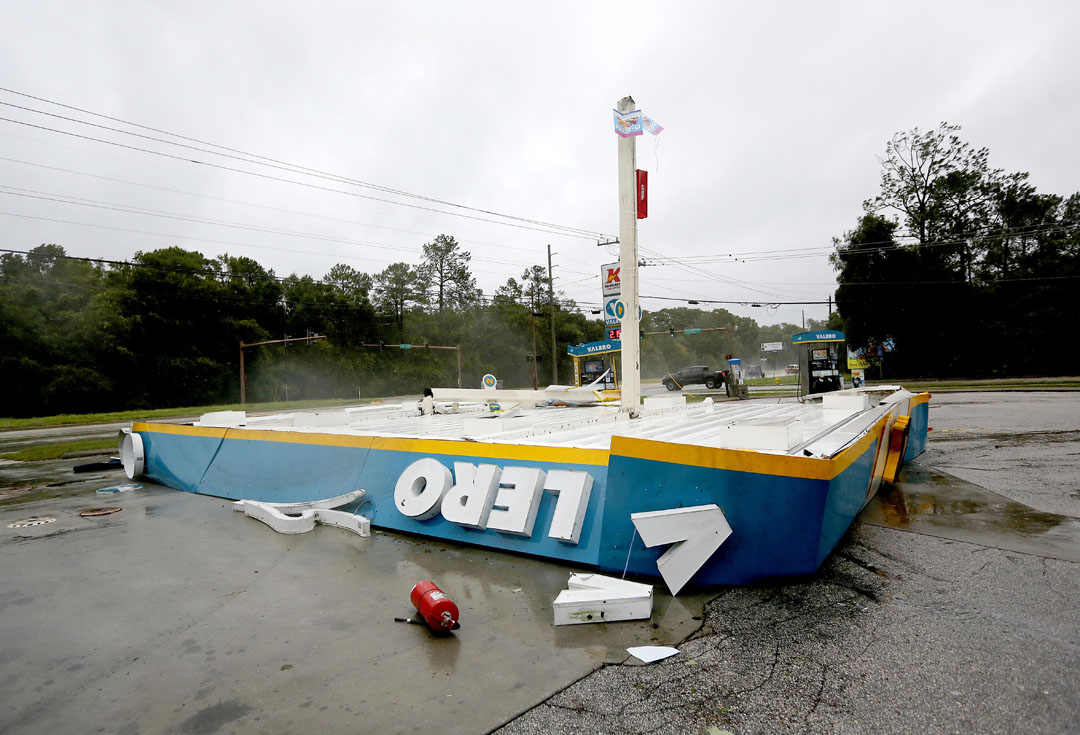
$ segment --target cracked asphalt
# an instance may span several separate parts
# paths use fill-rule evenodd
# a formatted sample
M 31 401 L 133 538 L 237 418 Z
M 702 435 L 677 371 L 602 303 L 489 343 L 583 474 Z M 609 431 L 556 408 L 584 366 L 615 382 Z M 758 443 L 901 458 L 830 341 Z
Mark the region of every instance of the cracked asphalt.
M 602 667 L 498 729 L 500 735 L 535 733 L 689 734 L 814 733 L 1077 733 L 1080 723 L 1080 564 L 999 547 L 995 538 L 973 543 L 858 522 L 814 577 L 725 590 L 705 605 L 702 629 L 677 645 L 681 654 L 651 665 L 634 665 L 635 659 Z M 931 399 L 929 448 L 914 464 L 943 471 L 1046 513 L 1080 517 L 1080 393 L 956 393 Z M 1037 545 L 1039 530 L 1019 526 L 1008 530 Z

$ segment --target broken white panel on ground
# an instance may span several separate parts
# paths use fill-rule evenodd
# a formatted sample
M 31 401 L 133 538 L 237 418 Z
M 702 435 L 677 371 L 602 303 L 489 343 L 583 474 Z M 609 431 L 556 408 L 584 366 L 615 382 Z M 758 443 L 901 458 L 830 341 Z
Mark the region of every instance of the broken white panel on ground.
M 370 537 L 370 519 L 360 515 L 329 509 L 314 509 L 315 523 L 346 529 L 363 537 Z
M 245 503 L 258 502 L 262 505 L 274 508 L 279 511 L 286 514 L 296 514 L 308 510 L 337 508 L 355 501 L 365 496 L 367 491 L 359 489 L 341 495 L 319 500 L 291 503 L 281 503 L 258 501 L 240 500 L 233 503 L 234 510 L 243 512 Z
M 575 574 L 570 575 L 567 589 L 560 592 L 553 602 L 555 626 L 564 625 L 646 619 L 651 618 L 653 599 L 653 589 L 651 585 L 637 583 L 596 574 Z
M 678 654 L 679 650 L 669 646 L 641 646 L 639 647 L 631 647 L 626 649 L 629 654 L 637 658 L 647 664 Z
M 243 511 L 247 516 L 263 522 L 277 532 L 284 534 L 296 534 L 308 532 L 314 528 L 316 524 L 324 524 L 346 529 L 362 537 L 370 537 L 370 519 L 363 516 L 325 508 L 308 508 L 294 514 L 287 514 L 273 504 L 247 500 L 241 500 L 234 504 L 234 508 Z
M 658 570 L 667 584 L 672 595 L 676 595 L 681 589 L 731 534 L 732 530 L 720 508 L 714 504 L 700 506 L 636 513 L 631 514 L 631 519 L 646 547 L 668 544 L 674 544 L 657 559 Z

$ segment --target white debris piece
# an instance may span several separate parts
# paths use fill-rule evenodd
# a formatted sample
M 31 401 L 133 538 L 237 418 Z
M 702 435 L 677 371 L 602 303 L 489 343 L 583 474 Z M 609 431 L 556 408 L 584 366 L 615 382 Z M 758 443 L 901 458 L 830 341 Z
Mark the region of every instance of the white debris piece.
M 327 509 L 314 509 L 314 514 L 316 523 L 345 529 L 353 532 L 362 537 L 370 537 L 370 521 L 367 517 L 342 511 Z
M 647 664 L 678 654 L 680 651 L 675 648 L 667 646 L 641 646 L 627 648 L 628 653 Z
M 651 618 L 653 599 L 653 590 L 651 585 L 636 583 L 596 574 L 575 574 L 570 575 L 567 589 L 560 592 L 553 603 L 555 626 L 564 625 L 646 619 Z
M 365 495 L 365 490 L 358 490 L 350 493 L 332 498 L 304 503 L 271 503 L 248 500 L 241 500 L 233 503 L 234 510 L 245 512 L 247 516 L 263 522 L 279 533 L 288 534 L 296 534 L 308 532 L 317 524 L 331 525 L 351 531 L 362 537 L 370 536 L 370 519 L 363 516 L 331 509 L 336 506 L 345 505 Z
M 315 522 L 315 510 L 305 510 L 296 515 L 289 515 L 270 505 L 255 501 L 246 501 L 238 501 L 242 504 L 241 508 L 246 515 L 262 522 L 274 529 L 277 533 L 288 534 L 296 534 L 308 532 L 314 528 Z
M 646 547 L 668 544 L 673 544 L 657 561 L 658 569 L 667 584 L 672 595 L 676 595 L 681 589 L 731 534 L 732 530 L 720 508 L 714 504 L 631 514 L 631 519 Z
M 199 421 L 194 423 L 194 425 L 207 427 L 228 428 L 243 426 L 246 421 L 247 416 L 245 411 L 219 411 L 202 414 Z
M 265 506 L 271 507 L 285 514 L 296 514 L 305 510 L 337 508 L 346 505 L 366 496 L 366 490 L 359 489 L 341 495 L 319 500 L 291 503 L 279 503 L 245 500 L 240 500 L 233 503 L 234 510 L 244 512 L 244 503 L 259 502 Z

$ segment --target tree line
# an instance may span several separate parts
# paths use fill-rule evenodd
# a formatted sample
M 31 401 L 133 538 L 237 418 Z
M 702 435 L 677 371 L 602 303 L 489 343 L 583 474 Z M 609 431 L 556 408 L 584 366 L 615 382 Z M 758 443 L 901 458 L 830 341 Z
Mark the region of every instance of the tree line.
M 485 372 L 497 375 L 510 388 L 553 383 L 553 356 L 560 384 L 574 382 L 567 346 L 605 337 L 603 320 L 549 287 L 546 267 L 532 265 L 486 298 L 476 286 L 468 255 L 451 235 L 440 235 L 424 245 L 420 263 L 397 262 L 372 275 L 338 263 L 319 279 L 307 275 L 280 277 L 251 258 L 226 255 L 213 258 L 177 246 L 139 252 L 129 261 L 117 262 L 71 257 L 56 243 L 0 256 L 0 379 L 6 390 L 0 415 L 23 416 L 233 403 L 239 400 L 239 344 L 320 335 L 327 339 L 245 349 L 246 397 L 251 402 L 419 393 L 426 386 L 456 386 L 459 368 L 453 351 L 424 350 L 425 345 L 459 346 L 464 387 L 478 387 Z M 760 329 L 753 320 L 738 318 L 724 310 L 666 309 L 643 316 L 643 331 L 727 325 L 735 330 L 676 338 L 643 339 L 643 373 L 656 377 L 687 364 L 720 365 L 731 350 L 757 356 L 759 332 L 779 341 L 795 327 Z M 551 318 L 555 320 L 555 355 L 551 343 Z M 412 349 L 384 347 L 411 343 Z
M 831 260 L 838 273 L 838 325 L 844 329 L 850 346 L 865 348 L 875 364 L 872 374 L 902 377 L 978 377 L 1076 374 L 1071 357 L 1080 316 L 1075 290 L 1080 283 L 1080 193 L 1065 197 L 1037 192 L 1026 173 L 1010 173 L 990 167 L 988 148 L 976 149 L 959 137 L 959 126 L 943 123 L 935 129 L 897 133 L 886 145 L 878 194 L 863 203 L 863 213 L 854 229 L 837 239 Z

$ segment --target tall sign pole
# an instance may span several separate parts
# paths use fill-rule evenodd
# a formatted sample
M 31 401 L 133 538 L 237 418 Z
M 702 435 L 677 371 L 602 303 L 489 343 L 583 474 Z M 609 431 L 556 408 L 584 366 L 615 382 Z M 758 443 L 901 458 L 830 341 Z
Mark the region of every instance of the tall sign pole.
M 552 356 L 552 384 L 559 384 L 557 365 L 558 359 L 556 336 L 556 306 L 553 291 L 552 258 L 552 253 L 550 244 L 547 245 L 548 267 L 548 280 L 549 304 L 551 311 L 551 334 Z
M 634 419 L 640 413 L 640 366 L 637 234 L 636 153 L 636 136 L 625 136 L 618 139 L 619 225 L 620 251 L 620 264 L 622 287 L 622 299 L 625 309 L 621 327 L 621 351 L 623 368 L 620 412 L 627 413 Z M 617 111 L 624 114 L 637 110 L 633 99 L 628 95 L 617 102 Z

